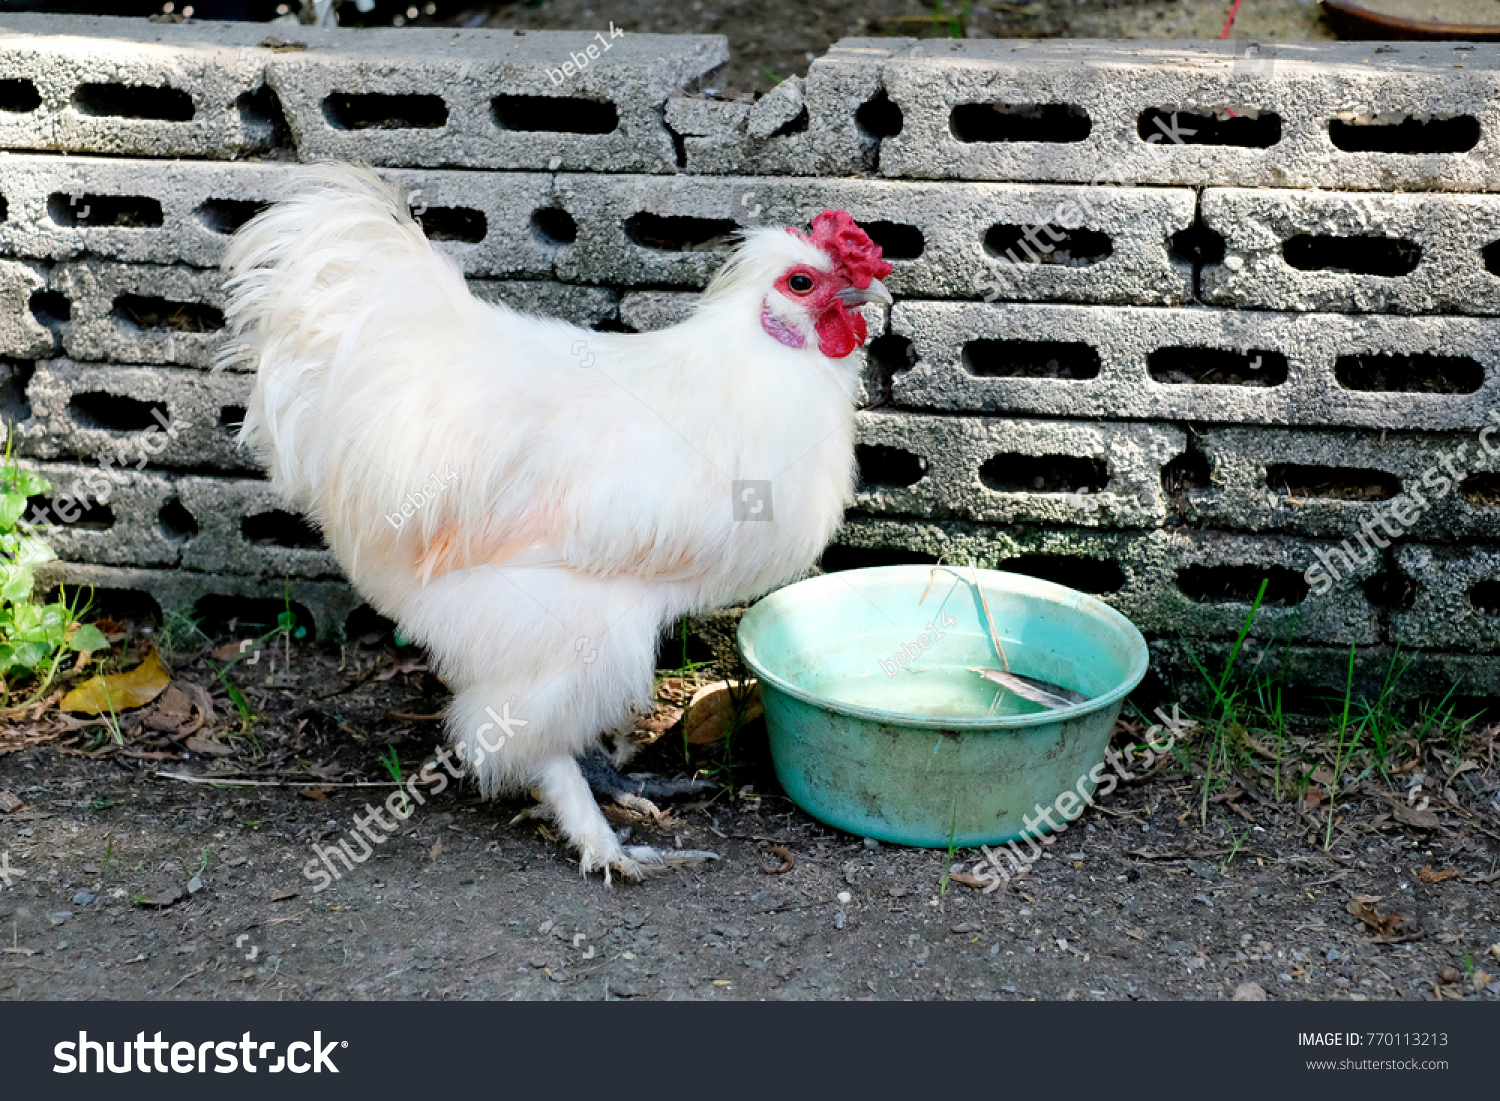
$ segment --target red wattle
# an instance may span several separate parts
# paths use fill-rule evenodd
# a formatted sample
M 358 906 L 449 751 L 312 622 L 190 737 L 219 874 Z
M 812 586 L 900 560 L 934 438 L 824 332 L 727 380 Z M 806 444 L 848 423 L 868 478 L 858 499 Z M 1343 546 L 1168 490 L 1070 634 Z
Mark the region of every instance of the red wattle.
M 844 358 L 864 343 L 867 335 L 867 325 L 862 315 L 851 315 L 841 303 L 837 303 L 821 315 L 815 325 L 820 353 L 831 358 Z

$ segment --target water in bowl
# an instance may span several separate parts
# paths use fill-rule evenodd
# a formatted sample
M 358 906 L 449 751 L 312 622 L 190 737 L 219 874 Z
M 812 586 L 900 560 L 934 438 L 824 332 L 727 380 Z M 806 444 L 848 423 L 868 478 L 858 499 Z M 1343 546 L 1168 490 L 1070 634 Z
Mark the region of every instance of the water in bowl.
M 858 675 L 835 675 L 811 678 L 800 685 L 805 691 L 837 702 L 909 715 L 946 718 L 992 718 L 1040 713 L 1049 710 L 1046 706 L 1027 700 L 1003 687 L 989 682 L 966 667 L 932 667 L 903 671 L 893 678 L 880 672 Z

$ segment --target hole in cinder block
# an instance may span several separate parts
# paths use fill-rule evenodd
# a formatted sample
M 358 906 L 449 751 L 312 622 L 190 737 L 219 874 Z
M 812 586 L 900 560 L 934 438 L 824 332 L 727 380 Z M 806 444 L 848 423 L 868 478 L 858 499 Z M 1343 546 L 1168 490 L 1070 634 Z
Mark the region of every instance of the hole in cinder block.
M 1470 600 L 1477 609 L 1489 615 L 1500 615 L 1500 579 L 1490 579 L 1480 582 L 1473 586 L 1469 591 Z
M 222 407 L 219 412 L 218 427 L 232 434 L 237 434 L 242 427 L 247 411 L 246 407 L 234 405 Z
M 395 623 L 366 604 L 361 604 L 350 612 L 345 620 L 344 627 L 345 637 L 351 641 L 370 644 L 380 641 L 395 630 Z
M 1280 566 L 1265 567 L 1254 565 L 1222 566 L 1195 565 L 1178 571 L 1177 580 L 1178 586 L 1185 596 L 1197 603 L 1218 604 L 1234 603 L 1253 604 L 1263 580 L 1269 580 L 1262 606 L 1283 607 L 1301 603 L 1307 595 L 1309 586 L 1302 574 Z
M 619 122 L 618 107 L 611 101 L 586 98 L 518 95 L 497 95 L 491 100 L 492 116 L 497 126 L 502 130 L 596 135 L 609 134 L 617 129 Z
M 855 121 L 857 126 L 867 137 L 880 140 L 896 136 L 901 132 L 905 120 L 901 110 L 889 97 L 883 87 L 871 99 L 860 105 L 855 112 Z
M 1474 393 L 1484 385 L 1485 368 L 1472 357 L 1424 354 L 1372 354 L 1339 356 L 1335 362 L 1335 377 L 1339 385 L 1347 389 L 1359 391 L 1448 394 Z
M 287 610 L 287 604 L 283 597 L 258 598 L 224 594 L 207 594 L 195 602 L 192 617 L 198 620 L 198 629 L 210 638 L 236 632 L 244 627 L 263 632 L 276 628 Z M 314 618 L 303 605 L 294 601 L 289 606 L 298 628 L 305 629 L 307 636 L 314 636 Z
M 1076 105 L 1057 103 L 1012 104 L 994 103 L 966 103 L 954 105 L 950 114 L 950 131 L 957 140 L 964 143 L 1003 143 L 1007 142 L 1074 143 L 1087 140 L 1093 126 L 1087 112 Z
M 577 238 L 577 226 L 575 220 L 566 210 L 551 207 L 539 209 L 531 216 L 531 226 L 535 235 L 546 245 L 555 247 L 574 243 Z
M 1376 501 L 1392 499 L 1400 493 L 1400 480 L 1393 475 L 1380 470 L 1357 468 L 1338 468 L 1293 464 L 1269 464 L 1267 468 L 1266 482 L 1268 489 L 1296 498 L 1356 501 Z
M 166 501 L 158 513 L 158 524 L 164 536 L 174 542 L 182 542 L 198 534 L 200 530 L 197 520 L 178 498 L 174 497 Z
M 890 333 L 875 338 L 866 347 L 866 355 L 888 377 L 896 372 L 908 370 L 915 365 L 918 359 L 915 344 L 906 336 L 896 333 Z
M 116 319 L 143 330 L 200 333 L 216 331 L 224 328 L 224 317 L 220 310 L 206 303 L 173 301 L 161 297 L 127 294 L 115 298 L 113 313 Z
M 5 222 L 8 218 L 8 202 L 3 194 L 0 194 L 0 223 Z
M 304 517 L 281 510 L 271 510 L 244 517 L 240 525 L 241 533 L 247 542 L 257 545 L 303 550 L 327 550 L 319 530 Z
M 1198 145 L 1267 148 L 1279 142 L 1282 136 L 1282 120 L 1278 114 L 1242 108 L 1238 113 L 1228 108 L 1218 111 L 1152 108 L 1143 111 L 1138 120 L 1137 132 L 1141 139 L 1164 146 L 1179 145 Z
M 1500 474 L 1488 473 L 1476 473 L 1467 477 L 1459 487 L 1459 491 L 1464 500 L 1474 508 L 1490 508 L 1500 506 Z
M 429 241 L 452 241 L 466 243 L 480 243 L 487 235 L 487 219 L 484 213 L 476 209 L 457 207 L 428 207 L 419 218 L 423 230 Z
M 913 225 L 883 221 L 859 223 L 874 243 L 881 248 L 883 259 L 888 261 L 917 259 L 925 251 L 925 239 L 921 230 Z
M 1372 606 L 1389 611 L 1405 611 L 1414 606 L 1418 587 L 1411 578 L 1393 569 L 1375 574 L 1361 583 L 1361 588 Z
M 1069 587 L 1082 592 L 1098 595 L 1116 592 L 1124 586 L 1126 578 L 1122 570 L 1115 562 L 1076 555 L 1027 554 L 1004 560 L 995 567 L 999 570 L 1026 575 Z
M 196 208 L 195 214 L 203 225 L 212 233 L 230 235 L 236 232 L 257 214 L 268 207 L 268 203 L 252 200 L 209 199 Z
M 1103 460 L 1069 455 L 1048 455 L 1038 456 L 1015 453 L 1001 453 L 992 456 L 981 465 L 979 472 L 980 482 L 992 491 L 1012 493 L 1093 493 L 1102 489 L 1109 480 L 1108 466 Z
M 262 84 L 259 88 L 242 94 L 237 98 L 236 103 L 249 148 L 254 152 L 261 153 L 294 148 L 294 140 L 278 95 L 270 85 Z
M 589 327 L 594 331 L 599 332 L 632 333 L 639 331 L 617 319 L 607 318 L 594 323 Z
M 119 622 L 135 622 L 162 621 L 162 607 L 152 595 L 138 590 L 113 588 L 95 588 L 85 594 L 89 597 L 85 621 L 92 622 L 107 619 Z
M 138 432 L 154 427 L 159 429 L 170 425 L 167 407 L 164 401 L 147 401 L 104 391 L 86 391 L 75 393 L 69 400 L 68 411 L 73 420 L 84 428 L 124 432 Z
M 729 235 L 738 230 L 738 224 L 734 220 L 700 218 L 688 216 L 664 216 L 640 211 L 625 222 L 625 232 L 631 241 L 644 247 L 662 251 L 719 251 L 730 247 Z
M 48 216 L 55 225 L 66 228 L 86 227 L 149 228 L 163 226 L 163 208 L 158 200 L 144 196 L 74 195 L 55 193 L 47 198 Z
M 1162 467 L 1161 478 L 1163 489 L 1172 501 L 1174 508 L 1185 509 L 1189 502 L 1188 496 L 1191 492 L 1209 489 L 1212 484 L 1210 463 L 1206 455 L 1195 446 L 1190 445 L 1190 449 L 1175 457 Z
M 1155 349 L 1147 355 L 1147 371 L 1155 382 L 1171 385 L 1193 384 L 1256 387 L 1273 387 L 1283 384 L 1288 376 L 1288 362 L 1285 356 L 1277 352 L 1251 349 L 1243 352 L 1214 348 L 1173 346 Z
M 1372 236 L 1333 236 L 1302 234 L 1289 238 L 1283 245 L 1283 256 L 1288 265 L 1299 270 L 1385 277 L 1398 277 L 1410 274 L 1420 264 L 1422 249 L 1416 243 L 1402 239 Z
M 1096 378 L 1101 372 L 1101 358 L 1096 349 L 1087 343 L 1079 342 L 978 339 L 965 344 L 961 357 L 964 368 L 976 377 L 1009 378 L 1042 378 L 1080 380 Z
M 899 448 L 883 445 L 858 444 L 855 449 L 858 472 L 858 486 L 861 491 L 907 488 L 919 482 L 926 474 L 926 462 L 921 456 Z
M 1346 152 L 1374 152 L 1413 155 L 1463 153 L 1472 150 L 1481 138 L 1481 127 L 1477 118 L 1469 115 L 1427 119 L 1406 118 L 1398 122 L 1370 123 L 1363 124 L 1342 120 L 1330 120 L 1328 130 L 1330 139 L 1335 147 Z
M 895 547 L 859 547 L 835 544 L 826 548 L 818 564 L 824 572 L 838 572 L 846 570 L 886 566 L 915 564 L 928 565 L 937 564 L 937 555 Z
M 83 83 L 75 91 L 72 104 L 78 112 L 90 116 L 155 120 L 171 122 L 191 121 L 196 113 L 190 93 L 170 87 L 113 83 Z
M 1003 257 L 1011 262 L 1072 267 L 1085 267 L 1106 260 L 1114 252 L 1111 238 L 1102 232 L 1080 228 L 1070 230 L 1051 225 L 994 225 L 985 233 L 983 245 L 986 252 L 993 257 Z
M 1226 246 L 1224 237 L 1198 220 L 1192 225 L 1176 232 L 1168 240 L 1168 251 L 1171 259 L 1198 267 L 1204 265 L 1221 263 L 1226 255 Z
M 23 522 L 30 525 L 54 525 L 76 530 L 106 531 L 113 527 L 116 519 L 114 512 L 109 506 L 87 496 L 75 497 L 71 493 L 55 493 L 30 498 Z M 85 489 L 80 483 L 73 487 L 75 492 Z M 54 485 L 54 490 L 62 487 Z
M 29 300 L 29 309 L 38 322 L 50 331 L 56 337 L 60 336 L 63 328 L 71 319 L 71 301 L 64 295 L 57 291 L 43 289 L 33 292 Z
M 33 413 L 27 390 L 35 370 L 35 362 L 0 358 L 0 422 L 18 425 L 30 420 Z
M 29 113 L 41 105 L 41 99 L 33 81 L 26 79 L 0 79 L 0 111 L 11 113 Z
M 349 93 L 336 92 L 327 96 L 321 105 L 324 118 L 334 128 L 346 130 L 442 129 L 448 122 L 448 107 L 441 96 L 430 94 Z

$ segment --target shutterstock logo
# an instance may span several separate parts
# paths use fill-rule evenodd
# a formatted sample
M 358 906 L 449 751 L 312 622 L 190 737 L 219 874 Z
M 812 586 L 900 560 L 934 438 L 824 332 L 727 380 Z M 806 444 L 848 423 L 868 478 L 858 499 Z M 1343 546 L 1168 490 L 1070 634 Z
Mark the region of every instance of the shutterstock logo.
M 133 1041 L 119 1041 L 120 1061 L 116 1063 L 116 1041 L 90 1040 L 86 1031 L 79 1031 L 77 1041 L 63 1041 L 54 1046 L 55 1074 L 107 1073 L 208 1073 L 210 1056 L 214 1057 L 213 1073 L 228 1074 L 241 1070 L 252 1074 L 264 1069 L 269 1073 L 340 1073 L 330 1055 L 336 1048 L 348 1048 L 348 1040 L 323 1043 L 321 1031 L 315 1031 L 311 1042 L 297 1041 L 287 1045 L 285 1054 L 270 1062 L 277 1046 L 276 1041 L 256 1042 L 248 1030 L 238 1041 L 209 1042 L 164 1041 L 159 1030 L 149 1042 L 141 1031 Z

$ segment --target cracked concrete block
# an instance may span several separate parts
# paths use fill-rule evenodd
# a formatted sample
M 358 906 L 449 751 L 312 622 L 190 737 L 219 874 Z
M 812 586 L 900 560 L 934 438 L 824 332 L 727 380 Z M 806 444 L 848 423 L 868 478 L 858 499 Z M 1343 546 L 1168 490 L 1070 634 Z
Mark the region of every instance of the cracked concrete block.
M 1161 525 L 1168 516 L 1160 469 L 1185 448 L 1185 434 L 1175 429 L 1135 424 L 1077 424 L 864 411 L 857 419 L 860 482 L 854 507 L 865 513 L 1092 527 L 1146 528 Z
M 1204 193 L 1202 208 L 1205 224 L 1225 239 L 1224 261 L 1204 266 L 1202 281 L 1205 302 L 1238 307 L 1359 312 L 1500 314 L 1500 261 L 1490 247 L 1500 242 L 1500 197 L 1469 195 L 1353 195 L 1322 192 L 1212 189 Z
M 665 118 L 669 129 L 680 136 L 693 137 L 731 138 L 745 127 L 751 108 L 751 103 L 709 98 L 705 93 L 683 93 L 668 100 Z
M 339 159 L 381 165 L 616 172 L 676 172 L 674 139 L 662 120 L 667 98 L 728 60 L 723 37 L 565 32 L 453 31 L 435 28 L 366 29 L 355 33 L 300 28 L 287 36 L 309 43 L 306 51 L 278 53 L 267 65 L 267 79 L 287 109 L 288 121 L 302 159 Z
M 211 573 L 306 578 L 342 577 L 341 569 L 311 522 L 290 511 L 266 481 L 184 476 L 177 480 L 177 492 L 186 508 L 198 519 L 199 531 L 182 547 L 182 568 Z
M 913 44 L 885 64 L 883 82 L 903 121 L 900 132 L 883 142 L 880 171 L 893 177 L 1393 190 L 1489 191 L 1500 187 L 1500 56 L 1494 44 L 1416 43 L 1269 43 L 1255 56 L 1243 41 L 1118 42 L 1059 40 L 928 40 Z
M 86 157 L 11 156 L 0 159 L 0 193 L 8 204 L 7 217 L 0 221 L 0 253 L 39 259 L 68 260 L 82 256 L 155 265 L 185 264 L 201 268 L 218 267 L 231 234 L 275 196 L 297 167 L 283 164 L 225 164 L 209 162 L 162 162 Z M 430 240 L 471 276 L 549 275 L 557 245 L 539 227 L 551 205 L 551 176 L 531 173 L 487 173 L 386 169 L 380 174 L 403 187 Z
M 1170 531 L 1104 532 L 1073 528 L 981 524 L 950 520 L 889 519 L 853 515 L 823 558 L 852 566 L 931 560 L 1027 573 L 1095 594 L 1127 615 L 1147 635 L 1178 635 L 1197 638 L 1235 638 L 1245 621 L 1262 577 L 1272 578 L 1272 590 L 1250 628 L 1256 638 L 1294 637 L 1299 642 L 1372 644 L 1381 640 L 1380 617 L 1361 586 L 1376 570 L 1369 565 L 1337 580 L 1326 594 L 1316 596 L 1300 575 L 1318 542 L 1285 536 L 1266 537 L 1214 531 Z
M 795 122 L 806 110 L 805 83 L 802 77 L 794 76 L 782 80 L 769 92 L 754 103 L 746 116 L 746 133 L 756 140 L 765 140 Z
M 361 599 L 348 582 L 293 578 L 284 583 L 279 579 L 257 576 L 237 576 L 181 570 L 119 567 L 89 563 L 59 561 L 42 565 L 36 572 L 40 589 L 59 586 L 94 588 L 97 595 L 107 597 L 117 593 L 131 594 L 156 606 L 165 618 L 176 614 L 194 617 L 202 614 L 206 601 L 215 599 L 259 602 L 263 607 L 280 605 L 286 595 L 295 608 L 305 609 L 313 623 L 310 631 L 321 644 L 341 641 L 349 616 L 363 605 Z
M 1404 649 L 1439 649 L 1493 653 L 1500 650 L 1500 552 L 1493 546 L 1438 547 L 1425 545 L 1410 545 L 1395 548 L 1395 560 L 1403 574 L 1415 582 L 1415 597 L 1409 607 L 1392 615 L 1395 639 Z
M 1194 444 L 1207 462 L 1210 486 L 1184 489 L 1187 519 L 1221 528 L 1293 532 L 1310 536 L 1339 538 L 1365 531 L 1383 543 L 1408 538 L 1441 543 L 1455 538 L 1500 541 L 1500 427 L 1490 426 L 1477 432 L 1443 434 L 1209 427 L 1194 435 Z
M 711 175 L 745 175 L 848 176 L 872 173 L 878 166 L 882 139 L 900 127 L 900 117 L 884 96 L 881 77 L 887 63 L 916 40 L 868 38 L 841 40 L 811 63 L 801 89 L 802 109 L 787 113 L 798 92 L 784 81 L 742 117 L 726 107 L 713 113 L 695 105 L 674 106 L 683 100 L 674 99 L 668 107 L 667 123 L 681 138 L 689 173 Z
M 0 33 L 0 81 L 8 88 L 6 109 L 0 111 L 0 147 L 15 150 L 86 152 L 119 156 L 228 158 L 288 153 L 280 106 L 264 84 L 264 67 L 272 52 L 257 45 L 267 37 L 265 26 L 245 23 L 154 24 L 141 19 L 8 13 Z
M 126 566 L 155 566 L 170 567 L 178 565 L 184 534 L 175 526 L 176 514 L 167 507 L 176 497 L 171 477 L 156 473 L 141 473 L 123 468 L 28 462 L 21 464 L 48 479 L 52 489 L 44 498 L 34 499 L 35 510 L 27 517 L 35 536 L 44 539 L 59 557 L 74 561 Z
M 569 285 L 545 280 L 489 281 L 471 280 L 468 286 L 477 298 L 487 302 L 504 304 L 522 312 L 561 319 L 583 327 L 591 328 L 601 323 L 616 320 L 619 312 L 619 294 L 612 289 Z
M 577 241 L 557 251 L 556 270 L 562 279 L 594 283 L 702 286 L 721 263 L 736 231 L 757 226 L 804 226 L 825 209 L 845 209 L 871 233 L 895 269 L 885 283 L 894 294 L 980 299 L 1000 278 L 1010 298 L 1051 298 L 1149 304 L 1177 304 L 1191 300 L 1192 267 L 1169 252 L 1169 239 L 1192 222 L 1195 198 L 1189 190 L 1102 189 L 1085 198 L 1080 189 L 988 184 L 915 184 L 879 181 L 739 177 L 561 176 L 557 180 L 557 197 L 579 225 Z M 1060 217 L 1078 232 L 1031 246 L 1010 241 L 1024 230 Z M 1018 263 L 996 258 L 996 248 L 1020 258 Z
M 27 264 L 0 260 L 0 355 L 22 358 L 32 358 L 50 354 L 54 346 L 54 334 L 33 314 L 32 297 L 47 290 L 47 279 Z
M 25 405 L 15 405 L 17 453 L 30 458 L 105 463 L 114 468 L 254 470 L 253 458 L 234 440 L 250 393 L 251 379 L 249 375 L 169 368 L 100 366 L 59 359 L 40 362 L 22 382 Z
M 225 297 L 219 272 L 209 269 L 111 264 L 87 260 L 54 268 L 52 286 L 72 302 L 71 318 L 63 330 L 62 345 L 68 356 L 76 360 L 211 367 L 223 338 Z
M 1402 430 L 1476 429 L 1489 423 L 1500 394 L 1500 331 L 1492 321 L 1470 318 L 1283 314 L 1217 309 L 1162 310 L 1044 304 L 901 301 L 892 309 L 892 332 L 913 342 L 918 358 L 910 370 L 895 372 L 892 388 L 895 404 L 906 408 L 1042 414 L 1054 417 L 1091 417 L 1295 425 L 1343 425 Z

